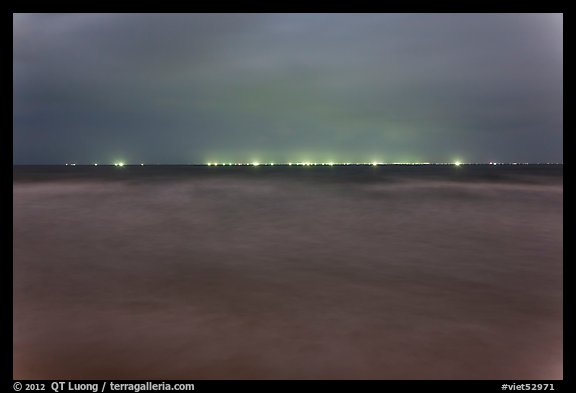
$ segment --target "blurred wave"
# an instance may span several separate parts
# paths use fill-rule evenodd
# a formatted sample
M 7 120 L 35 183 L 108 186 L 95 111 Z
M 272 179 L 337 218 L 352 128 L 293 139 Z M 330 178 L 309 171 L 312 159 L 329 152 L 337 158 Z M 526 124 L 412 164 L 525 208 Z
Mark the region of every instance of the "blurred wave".
M 13 193 L 14 309 L 14 379 L 126 378 L 173 379 L 562 379 L 562 239 L 563 189 L 561 173 L 532 170 L 492 172 L 430 172 L 420 167 L 385 175 L 370 170 L 329 172 L 261 171 L 214 173 L 213 168 L 196 168 L 190 175 L 178 168 L 155 168 L 143 173 L 101 171 L 96 175 L 30 168 L 15 170 Z

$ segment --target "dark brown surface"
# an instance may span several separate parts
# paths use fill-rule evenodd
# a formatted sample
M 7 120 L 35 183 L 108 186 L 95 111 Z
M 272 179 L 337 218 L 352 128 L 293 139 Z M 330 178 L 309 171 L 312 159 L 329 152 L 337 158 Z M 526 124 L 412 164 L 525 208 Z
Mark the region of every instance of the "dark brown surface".
M 131 183 L 102 180 L 14 182 L 14 378 L 67 379 L 71 378 L 214 379 L 562 379 L 562 182 L 537 183 L 412 181 L 395 183 L 361 182 L 317 185 L 292 179 L 204 178 Z

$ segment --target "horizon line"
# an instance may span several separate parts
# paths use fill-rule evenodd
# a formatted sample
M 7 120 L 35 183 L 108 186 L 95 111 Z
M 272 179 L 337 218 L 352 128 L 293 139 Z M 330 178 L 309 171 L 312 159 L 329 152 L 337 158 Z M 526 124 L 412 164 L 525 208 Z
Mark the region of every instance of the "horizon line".
M 563 162 L 464 162 L 457 161 L 453 162 L 283 162 L 279 163 L 271 162 L 219 162 L 197 163 L 146 163 L 142 162 L 134 163 L 117 162 L 111 163 L 79 163 L 75 162 L 61 163 L 13 163 L 13 166 L 113 166 L 117 167 L 132 166 L 204 166 L 208 167 L 259 166 L 388 166 L 411 165 L 434 165 L 443 166 L 450 165 L 454 166 L 467 165 L 563 165 Z

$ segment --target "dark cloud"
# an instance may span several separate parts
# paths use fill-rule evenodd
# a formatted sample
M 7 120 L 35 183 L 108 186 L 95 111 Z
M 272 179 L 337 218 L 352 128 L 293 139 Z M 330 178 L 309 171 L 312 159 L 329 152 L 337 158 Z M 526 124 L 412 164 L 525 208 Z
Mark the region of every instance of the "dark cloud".
M 214 14 L 14 14 L 14 159 L 15 163 L 108 162 L 119 158 L 136 161 L 178 163 L 259 159 L 272 161 L 309 160 L 403 160 L 444 161 L 459 157 L 468 161 L 562 161 L 562 14 Z

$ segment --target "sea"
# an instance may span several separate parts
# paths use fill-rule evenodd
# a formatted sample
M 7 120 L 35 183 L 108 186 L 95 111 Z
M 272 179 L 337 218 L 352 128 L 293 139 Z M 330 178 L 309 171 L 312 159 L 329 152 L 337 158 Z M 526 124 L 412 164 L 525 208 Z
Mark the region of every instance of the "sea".
M 542 380 L 563 378 L 563 165 L 549 165 L 206 166 L 13 166 L 13 379 L 261 379 Z

